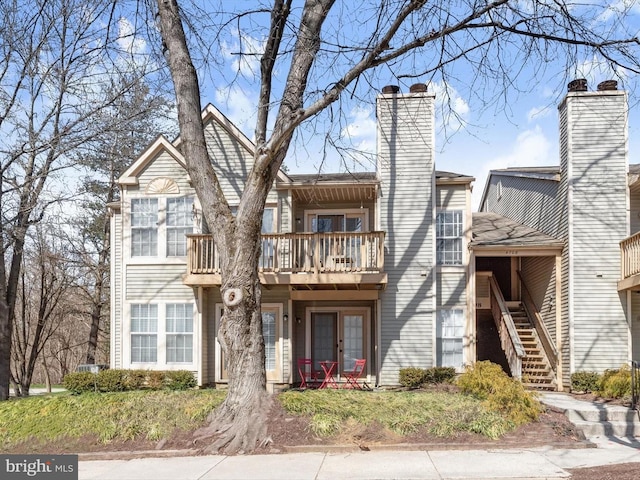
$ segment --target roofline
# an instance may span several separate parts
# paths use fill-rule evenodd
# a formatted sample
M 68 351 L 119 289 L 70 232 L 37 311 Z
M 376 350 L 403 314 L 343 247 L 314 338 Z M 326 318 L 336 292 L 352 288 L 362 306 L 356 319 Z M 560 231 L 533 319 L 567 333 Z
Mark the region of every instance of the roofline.
M 440 178 L 436 177 L 436 185 L 466 184 L 470 184 L 476 180 L 476 177 L 462 176 L 460 177 L 442 177 Z
M 160 135 L 156 139 L 133 163 L 118 179 L 118 184 L 123 185 L 138 185 L 138 180 L 137 176 L 143 168 L 145 168 L 151 160 L 157 156 L 160 152 L 165 151 L 171 155 L 182 168 L 186 169 L 186 163 L 181 153 L 164 135 Z
M 227 117 L 218 109 L 209 102 L 202 111 L 201 116 L 203 125 L 213 120 L 221 126 L 232 136 L 237 139 L 242 146 L 253 156 L 255 154 L 256 146 L 254 142 L 250 139 Z M 289 177 L 279 168 L 277 178 L 285 182 Z M 180 145 L 181 141 L 180 135 L 172 142 L 176 147 Z
M 301 189 L 325 187 L 361 186 L 377 186 L 380 184 L 379 180 L 347 181 L 342 182 L 340 181 L 326 181 L 328 182 L 321 181 L 312 183 L 304 182 L 297 182 L 291 180 L 285 183 L 276 183 L 276 189 L 284 190 L 287 189 Z

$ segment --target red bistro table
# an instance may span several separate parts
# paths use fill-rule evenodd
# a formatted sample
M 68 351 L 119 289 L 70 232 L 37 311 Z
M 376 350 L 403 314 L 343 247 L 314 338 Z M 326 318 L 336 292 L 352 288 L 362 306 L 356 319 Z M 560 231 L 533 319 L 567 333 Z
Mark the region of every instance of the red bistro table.
M 339 362 L 326 360 L 319 362 L 322 369 L 325 375 L 324 379 L 319 387 L 320 389 L 327 388 L 339 388 L 335 380 L 334 375 L 336 367 Z

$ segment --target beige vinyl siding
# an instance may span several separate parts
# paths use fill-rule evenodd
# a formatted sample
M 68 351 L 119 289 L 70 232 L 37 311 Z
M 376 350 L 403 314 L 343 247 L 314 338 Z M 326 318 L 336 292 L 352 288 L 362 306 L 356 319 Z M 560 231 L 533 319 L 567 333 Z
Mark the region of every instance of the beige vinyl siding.
M 120 212 L 114 213 L 112 224 L 111 259 L 113 268 L 110 293 L 113 297 L 111 309 L 111 324 L 110 326 L 112 338 L 111 351 L 112 349 L 111 368 L 122 368 L 122 331 L 123 327 L 122 278 L 123 252 L 122 225 L 122 216 Z
M 466 284 L 467 278 L 463 269 L 456 271 L 450 268 L 438 270 L 437 275 L 436 293 L 438 307 L 442 306 L 451 307 L 457 306 L 461 308 L 466 308 L 467 301 L 466 294 Z
M 569 94 L 565 102 L 569 123 L 567 154 L 571 165 L 569 173 L 569 202 L 571 274 L 570 286 L 573 296 L 571 305 L 573 325 L 573 357 L 574 371 L 589 370 L 603 371 L 608 368 L 617 368 L 628 360 L 628 331 L 624 306 L 626 299 L 617 292 L 620 263 L 619 241 L 628 236 L 626 138 L 626 96 L 621 91 L 605 94 Z
M 425 368 L 433 365 L 435 332 L 435 300 L 434 296 L 435 234 L 434 229 L 435 207 L 435 194 L 433 138 L 433 97 L 426 94 L 380 95 L 377 104 L 378 130 L 378 169 L 381 184 L 380 213 L 381 229 L 387 232 L 385 243 L 385 265 L 389 286 L 381 293 L 380 380 L 381 384 L 398 384 L 399 369 L 412 366 Z
M 640 231 L 640 192 L 630 192 L 630 213 L 629 217 L 630 223 L 630 236 Z
M 570 270 L 571 263 L 570 258 L 571 245 L 568 241 L 569 233 L 569 170 L 571 166 L 569 161 L 568 142 L 570 137 L 567 125 L 567 110 L 561 107 L 559 111 L 560 125 L 560 154 L 561 176 L 558 188 L 558 200 L 556 204 L 556 213 L 559 219 L 559 238 L 566 242 L 562 252 L 561 265 L 561 297 L 562 341 L 561 353 L 563 377 L 561 380 L 564 385 L 570 385 L 570 376 L 573 371 L 573 323 L 570 316 L 572 313 L 569 293 L 571 281 Z
M 550 256 L 548 257 L 526 257 L 522 258 L 521 270 L 526 286 L 530 293 L 548 331 L 555 344 L 556 336 L 556 304 L 555 296 L 556 294 L 555 257 Z
M 193 288 L 183 285 L 182 278 L 186 268 L 185 264 L 167 264 L 163 265 L 151 264 L 146 264 L 142 265 L 126 265 L 126 299 L 129 301 L 139 301 L 143 300 L 148 303 L 152 303 L 159 300 L 166 301 L 180 301 L 193 300 L 194 297 Z
M 205 138 L 210 157 L 219 180 L 222 189 L 228 202 L 233 205 L 237 205 L 240 197 L 243 191 L 247 176 L 253 164 L 253 157 L 251 153 L 229 133 L 226 129 L 216 122 L 212 121 L 205 126 Z
M 163 151 L 159 154 L 150 162 L 146 166 L 139 174 L 137 178 L 139 183 L 138 188 L 139 192 L 144 192 L 150 182 L 159 177 L 166 177 L 176 182 L 180 191 L 180 195 L 184 195 L 193 194 L 194 190 L 189 184 L 189 179 L 186 170 L 168 153 Z M 133 190 L 130 186 L 128 190 Z
M 283 233 L 292 232 L 292 211 L 291 198 L 288 191 L 278 191 L 278 226 L 277 231 Z
M 438 185 L 436 188 L 436 206 L 438 209 L 459 210 L 466 212 L 467 206 L 466 204 L 467 194 L 466 195 L 467 185 Z
M 556 203 L 558 188 L 558 181 L 520 176 L 502 175 L 498 172 L 494 172 L 491 176 L 485 200 L 485 211 L 491 211 L 510 218 L 520 223 L 552 236 L 558 236 L 560 229 L 560 219 L 557 215 L 557 208 Z M 499 199 L 497 194 L 498 184 L 501 184 L 501 194 Z

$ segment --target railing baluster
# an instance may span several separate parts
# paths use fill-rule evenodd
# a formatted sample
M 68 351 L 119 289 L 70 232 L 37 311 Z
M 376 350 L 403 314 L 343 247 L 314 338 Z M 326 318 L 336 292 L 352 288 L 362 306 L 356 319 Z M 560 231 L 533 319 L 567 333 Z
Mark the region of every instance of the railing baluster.
M 263 234 L 262 239 L 262 250 L 259 267 L 261 272 L 306 272 L 310 273 L 331 272 L 347 273 L 364 272 L 383 272 L 384 260 L 384 232 L 320 232 L 318 233 L 293 233 Z M 192 234 L 187 236 L 187 268 L 189 274 L 219 274 L 221 270 L 220 254 L 210 234 Z

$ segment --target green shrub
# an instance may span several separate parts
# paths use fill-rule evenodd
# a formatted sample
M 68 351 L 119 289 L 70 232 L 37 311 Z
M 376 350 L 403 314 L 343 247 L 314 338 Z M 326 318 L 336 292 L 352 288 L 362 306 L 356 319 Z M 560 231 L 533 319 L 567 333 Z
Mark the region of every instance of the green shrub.
M 187 370 L 179 370 L 175 371 L 166 371 L 166 383 L 167 387 L 171 390 L 184 390 L 192 388 L 196 386 L 196 380 L 192 372 Z
M 139 390 L 144 388 L 146 382 L 148 371 L 144 370 L 127 370 L 125 376 L 125 382 L 126 390 Z
M 451 383 L 455 379 L 456 375 L 455 368 L 451 367 L 432 367 L 424 371 L 423 383 L 434 384 L 447 383 Z
M 596 372 L 590 371 L 579 371 L 581 372 L 576 372 L 571 375 L 571 387 L 572 391 L 579 392 L 597 392 L 599 389 L 601 378 L 600 374 Z
M 631 372 L 629 367 L 625 365 L 616 370 L 606 370 L 601 378 L 599 390 L 599 394 L 604 397 L 617 399 L 629 397 L 631 396 Z
M 410 367 L 406 368 L 403 368 L 399 370 L 400 384 L 403 386 L 409 388 L 417 388 L 421 386 L 424 382 L 425 374 L 425 370 L 415 367 Z
M 159 390 L 164 388 L 165 382 L 165 371 L 148 370 L 146 377 L 146 387 L 152 390 Z
M 487 361 L 478 362 L 459 377 L 457 382 L 463 393 L 471 395 L 483 401 L 487 408 L 493 411 L 502 412 L 516 426 L 537 419 L 543 409 L 532 392 L 526 391 L 522 383 L 508 376 L 500 366 Z
M 115 369 L 100 370 L 96 375 L 98 390 L 104 392 L 118 392 L 127 390 L 126 377 L 127 372 L 125 370 Z
M 90 372 L 73 372 L 67 374 L 63 379 L 63 385 L 65 389 L 75 394 L 78 394 L 96 390 L 96 375 Z

